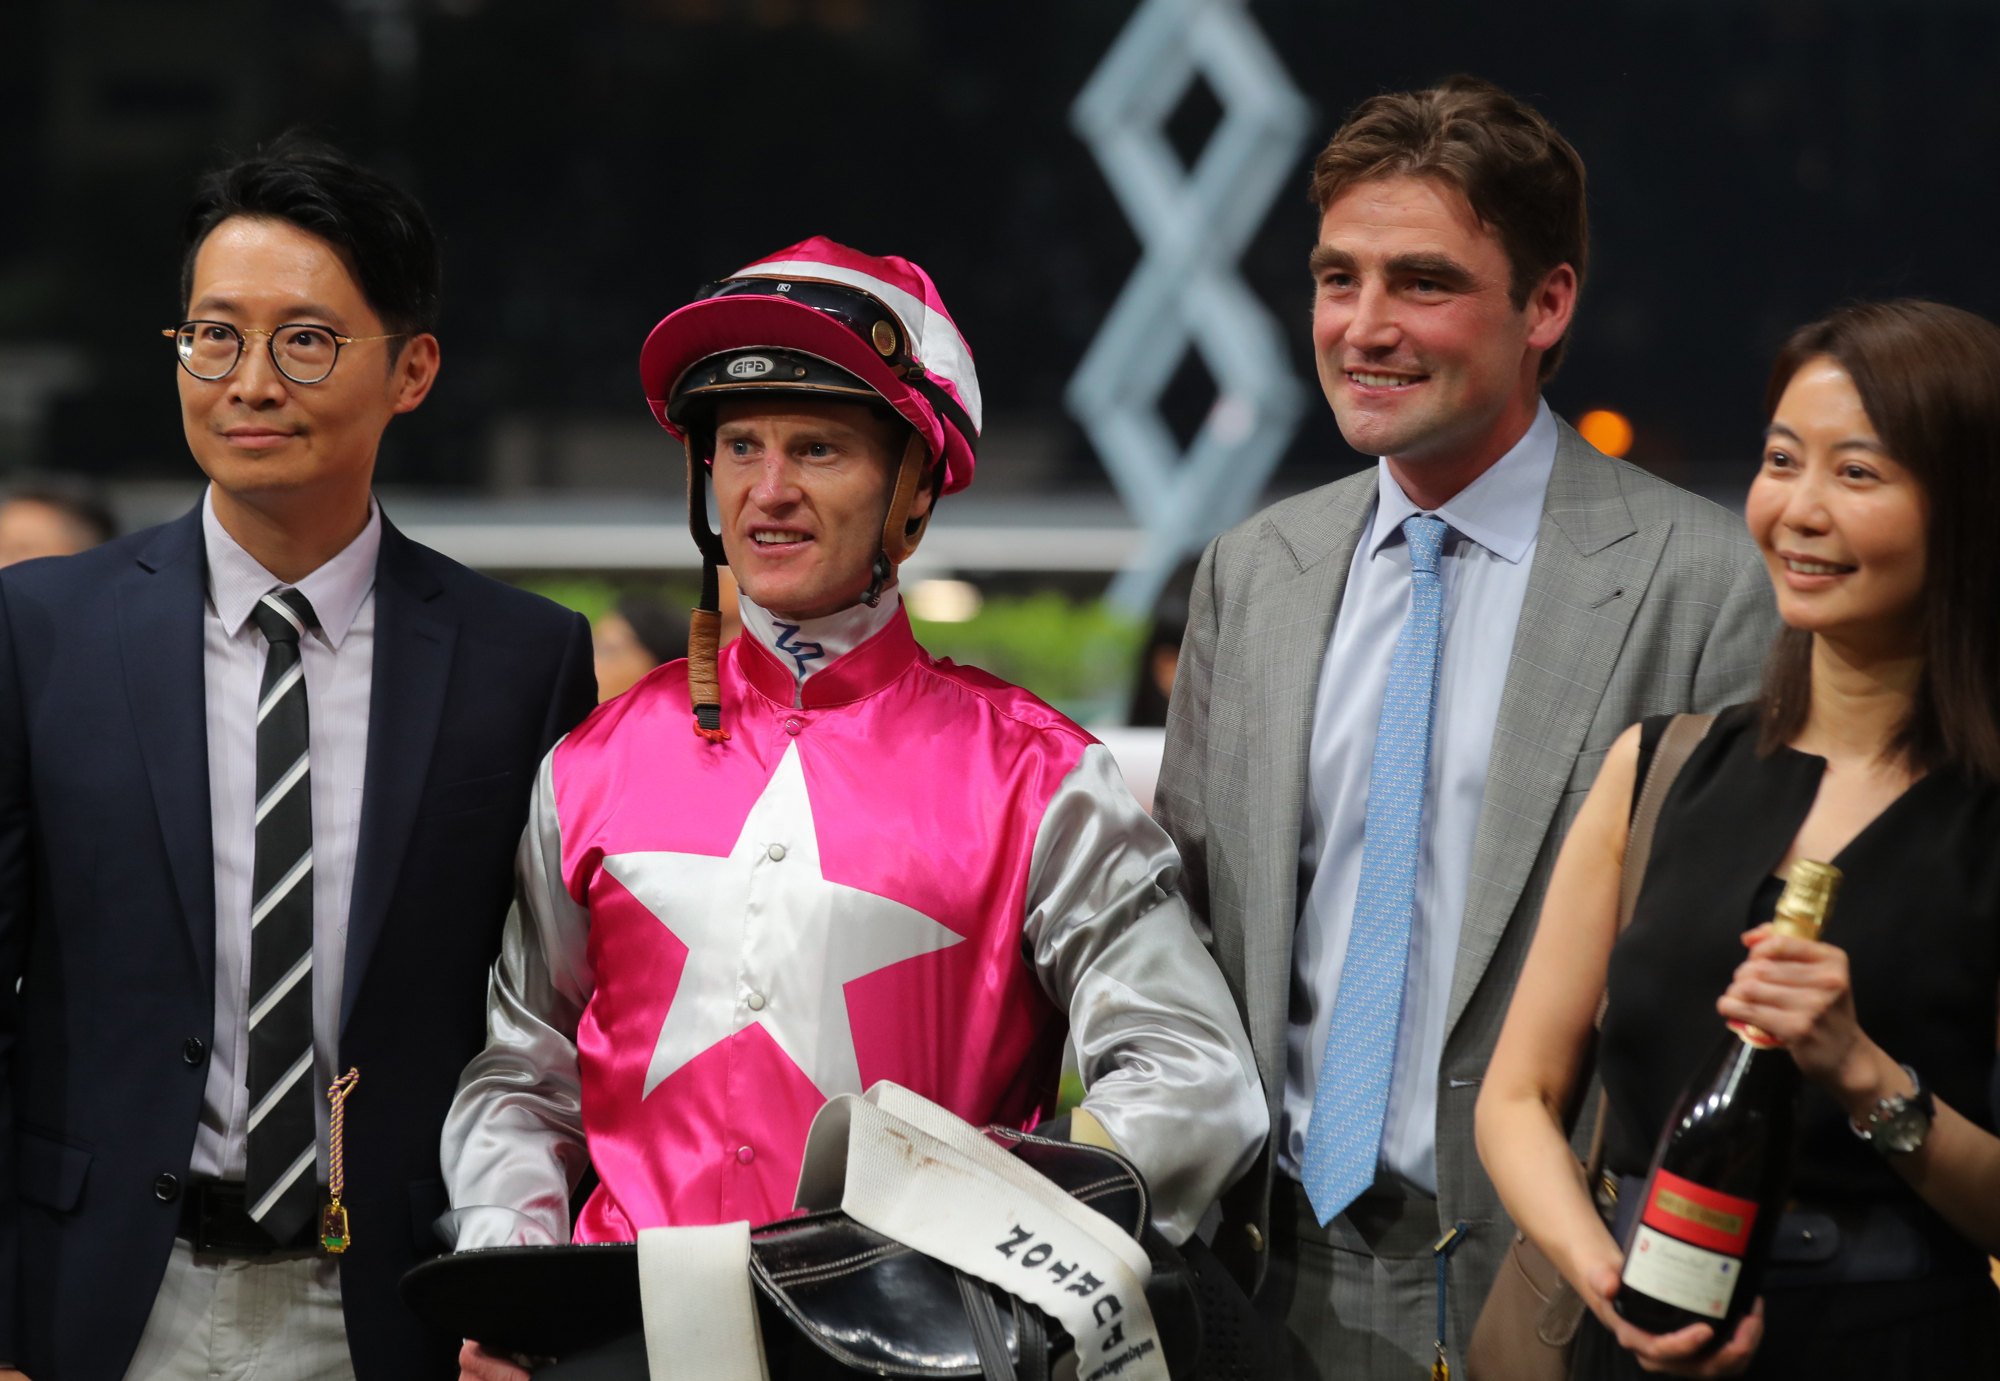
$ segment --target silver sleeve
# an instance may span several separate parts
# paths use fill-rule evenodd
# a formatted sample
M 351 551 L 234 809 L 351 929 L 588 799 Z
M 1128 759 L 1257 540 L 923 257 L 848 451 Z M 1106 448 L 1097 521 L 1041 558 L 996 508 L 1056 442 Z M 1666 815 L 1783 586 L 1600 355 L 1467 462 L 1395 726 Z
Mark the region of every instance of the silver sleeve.
M 1133 801 L 1108 750 L 1092 744 L 1049 803 L 1037 836 L 1029 888 L 1025 943 L 1049 997 L 1068 1012 L 1086 1094 L 1083 1104 L 1145 1175 L 1153 1193 L 1155 1225 L 1173 1242 L 1184 1241 L 1222 1190 L 1250 1165 L 1268 1130 L 1268 1116 L 1250 1045 L 1222 976 L 1198 937 L 1178 891 L 1179 859 L 1166 834 Z
M 588 912 L 568 895 L 562 874 L 560 824 L 552 791 L 552 753 L 541 765 L 516 863 L 516 893 L 489 982 L 486 1048 L 466 1067 L 443 1127 L 440 1159 L 452 1209 L 438 1221 L 438 1231 L 457 1250 L 509 1245 L 561 1244 L 570 1240 L 569 1197 L 586 1164 L 575 1037 L 581 1013 L 594 985 L 587 950 Z

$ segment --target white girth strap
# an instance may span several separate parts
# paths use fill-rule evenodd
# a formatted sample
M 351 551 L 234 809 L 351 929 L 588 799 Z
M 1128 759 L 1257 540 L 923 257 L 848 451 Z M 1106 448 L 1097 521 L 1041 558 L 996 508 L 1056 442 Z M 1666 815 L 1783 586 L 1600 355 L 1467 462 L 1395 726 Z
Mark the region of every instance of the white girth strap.
M 655 1381 L 768 1381 L 749 1267 L 749 1223 L 740 1221 L 714 1226 L 645 1229 L 638 1234 L 638 1264 L 649 1376 Z

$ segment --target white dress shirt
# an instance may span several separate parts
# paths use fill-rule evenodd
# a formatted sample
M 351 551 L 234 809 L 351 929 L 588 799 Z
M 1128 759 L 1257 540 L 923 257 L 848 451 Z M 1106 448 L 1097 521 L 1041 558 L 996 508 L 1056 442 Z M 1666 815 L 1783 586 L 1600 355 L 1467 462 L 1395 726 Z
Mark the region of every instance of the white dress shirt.
M 1444 1026 L 1493 736 L 1558 440 L 1555 420 L 1545 401 L 1522 439 L 1478 479 L 1433 512 L 1450 527 L 1439 566 L 1443 591 L 1442 640 L 1403 1003 L 1381 1147 L 1381 1169 L 1427 1194 L 1436 1194 L 1435 1118 Z M 1379 462 L 1376 510 L 1355 551 L 1335 627 L 1322 663 L 1310 745 L 1306 818 L 1301 833 L 1301 875 L 1309 878 L 1296 931 L 1277 1163 L 1295 1178 L 1301 1171 L 1314 1094 L 1342 971 L 1359 880 L 1374 740 L 1395 643 L 1410 604 L 1410 563 L 1400 524 L 1421 510 L 1405 495 L 1384 462 Z
M 209 1068 L 191 1167 L 195 1176 L 241 1180 L 245 1170 L 247 1026 L 254 851 L 256 711 L 268 644 L 249 615 L 260 597 L 275 589 L 296 588 L 311 602 L 320 626 L 300 640 L 308 702 L 313 853 L 313 1014 L 315 1079 L 320 1092 L 334 1079 L 344 961 L 363 792 L 373 660 L 374 586 L 382 523 L 373 501 L 364 530 L 338 554 L 290 588 L 266 570 L 221 527 L 210 494 L 202 509 L 209 589 L 204 621 L 204 667 L 215 900 L 215 1021 Z M 325 1183 L 328 1106 L 316 1098 L 320 1180 Z

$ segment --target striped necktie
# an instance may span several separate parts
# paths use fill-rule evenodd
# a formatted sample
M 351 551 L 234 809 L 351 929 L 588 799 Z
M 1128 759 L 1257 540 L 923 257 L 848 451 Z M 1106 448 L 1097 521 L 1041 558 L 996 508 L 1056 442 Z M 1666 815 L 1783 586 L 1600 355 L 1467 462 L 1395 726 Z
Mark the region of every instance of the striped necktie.
M 1353 918 L 1309 1122 L 1301 1180 L 1321 1225 L 1328 1223 L 1374 1182 L 1401 1015 L 1422 828 L 1441 634 L 1442 592 L 1438 566 L 1448 525 L 1434 515 L 1414 514 L 1402 523 L 1411 563 L 1411 602 L 1393 650 L 1388 681 L 1376 731 L 1364 819 L 1364 844 Z
M 307 690 L 299 640 L 318 622 L 308 600 L 294 589 L 266 593 L 251 614 L 269 646 L 257 709 L 255 841 L 248 1030 L 246 1193 L 250 1214 L 277 1243 L 296 1238 L 317 1206 L 312 1014 L 313 854 Z

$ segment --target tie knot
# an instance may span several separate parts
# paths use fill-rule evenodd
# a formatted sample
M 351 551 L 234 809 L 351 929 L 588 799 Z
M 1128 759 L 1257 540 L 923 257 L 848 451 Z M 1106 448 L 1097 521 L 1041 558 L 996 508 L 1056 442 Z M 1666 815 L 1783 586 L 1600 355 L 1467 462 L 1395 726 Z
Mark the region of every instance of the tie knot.
M 285 643 L 296 646 L 304 630 L 318 627 L 317 617 L 308 599 L 296 589 L 280 589 L 264 594 L 253 608 L 252 616 L 267 642 L 271 644 Z
M 1436 574 L 1448 526 L 1443 520 L 1432 514 L 1412 514 L 1401 525 L 1408 546 L 1413 573 Z

